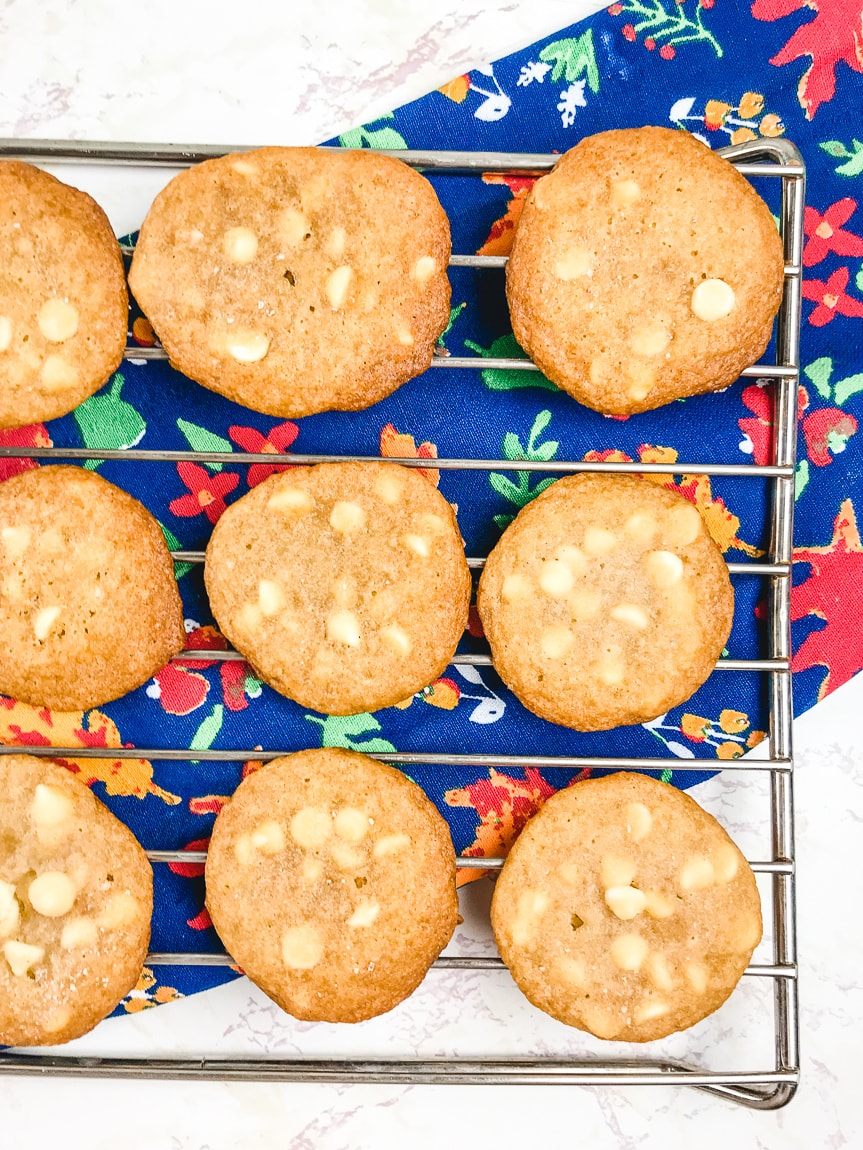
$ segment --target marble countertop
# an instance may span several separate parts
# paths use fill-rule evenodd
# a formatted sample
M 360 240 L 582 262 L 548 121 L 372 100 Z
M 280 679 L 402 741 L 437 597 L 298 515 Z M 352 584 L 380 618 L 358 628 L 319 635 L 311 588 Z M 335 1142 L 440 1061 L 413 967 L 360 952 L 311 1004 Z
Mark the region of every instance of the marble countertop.
M 417 1150 L 455 1143 L 553 1146 L 569 1140 L 594 1148 L 643 1146 L 796 1150 L 863 1144 L 863 1100 L 856 1082 L 863 1011 L 863 984 L 856 961 L 863 939 L 859 851 L 863 779 L 863 675 L 796 721 L 802 1086 L 792 1106 L 775 1114 L 749 1111 L 685 1088 L 425 1087 L 0 1079 L 1 1144 L 39 1150 L 61 1140 L 67 1150 L 213 1150 L 275 1146 L 311 1150 L 410 1145 Z M 229 9 L 190 0 L 182 4 L 153 0 L 136 8 L 103 0 L 0 0 L 0 136 L 218 143 L 313 143 L 381 114 L 459 74 L 561 28 L 600 6 L 590 0 L 441 0 L 335 0 L 309 6 L 250 0 Z M 598 1051 L 601 1047 L 551 1021 L 523 1001 L 505 974 L 434 972 L 407 1007 L 360 1027 L 342 1029 L 293 1023 L 244 980 L 141 1014 L 107 1022 L 79 1045 L 81 1052 L 170 1055 L 189 1052 L 331 1054 L 515 1055 Z M 671 1053 L 696 1052 L 706 1065 L 768 1064 L 771 1038 L 767 980 L 748 980 L 712 1024 L 663 1046 Z M 699 786 L 693 795 L 722 819 L 746 851 L 767 856 L 765 779 L 724 774 Z M 488 883 L 475 883 L 463 895 L 464 924 L 457 944 L 477 953 L 490 948 L 487 920 Z M 99 189 L 118 233 L 137 226 L 152 190 L 145 182 L 135 199 L 109 181 Z

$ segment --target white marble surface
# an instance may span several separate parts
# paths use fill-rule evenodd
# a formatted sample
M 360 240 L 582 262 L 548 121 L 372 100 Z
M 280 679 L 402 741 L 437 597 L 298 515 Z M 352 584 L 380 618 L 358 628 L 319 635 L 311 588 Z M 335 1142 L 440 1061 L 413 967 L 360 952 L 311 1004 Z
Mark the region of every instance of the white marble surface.
M 863 1144 L 863 1100 L 856 1082 L 863 1008 L 863 983 L 856 964 L 863 938 L 859 866 L 863 676 L 796 722 L 803 1085 L 792 1107 L 777 1114 L 757 1114 L 685 1089 L 587 1089 L 208 1084 L 0 1079 L 0 1145 L 38 1150 L 62 1142 L 66 1150 L 218 1150 L 276 1146 L 306 1150 L 451 1144 L 641 1146 L 807 1150 Z M 599 6 L 590 0 L 476 0 L 431 4 L 417 0 L 343 0 L 304 5 L 251 0 L 233 6 L 159 0 L 133 6 L 100 0 L 0 0 L 0 135 L 184 142 L 311 143 L 374 117 L 472 67 L 529 43 Z M 82 1051 L 163 1055 L 214 1050 L 224 1053 L 490 1054 L 596 1052 L 600 1046 L 533 1011 L 503 974 L 434 972 L 414 998 L 385 1019 L 347 1029 L 293 1023 L 244 981 L 140 1015 L 107 1023 L 79 1045 Z M 660 1046 L 671 1054 L 694 1054 L 707 1066 L 765 1064 L 771 1043 L 766 982 L 749 979 L 715 1019 Z M 696 796 L 725 822 L 751 856 L 767 856 L 765 780 L 728 774 L 699 787 Z M 475 953 L 490 947 L 486 922 L 487 884 L 474 884 L 463 897 L 466 922 L 457 943 Z M 99 187 L 119 232 L 137 225 L 151 189 L 147 183 L 131 198 L 127 183 Z

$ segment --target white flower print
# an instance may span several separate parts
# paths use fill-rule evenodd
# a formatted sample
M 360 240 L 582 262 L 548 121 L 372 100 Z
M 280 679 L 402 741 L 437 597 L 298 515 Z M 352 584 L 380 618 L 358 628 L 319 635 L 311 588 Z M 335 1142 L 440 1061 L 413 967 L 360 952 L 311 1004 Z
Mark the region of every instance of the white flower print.
M 586 107 L 586 101 L 584 97 L 585 81 L 580 79 L 570 84 L 560 95 L 561 99 L 556 108 L 561 114 L 562 123 L 565 128 L 573 125 L 577 107 Z
M 526 65 L 522 66 L 519 78 L 517 82 L 518 86 L 526 86 L 535 81 L 542 83 L 546 75 L 551 69 L 551 65 L 546 63 L 529 61 Z

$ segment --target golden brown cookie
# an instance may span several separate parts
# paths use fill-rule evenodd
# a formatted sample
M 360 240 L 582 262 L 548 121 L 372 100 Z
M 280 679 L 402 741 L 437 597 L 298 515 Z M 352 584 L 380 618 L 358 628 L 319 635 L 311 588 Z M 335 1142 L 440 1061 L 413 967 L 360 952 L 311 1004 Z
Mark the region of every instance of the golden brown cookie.
M 69 770 L 49 761 L 17 753 L 0 758 L 0 1043 L 10 1045 L 55 1045 L 83 1035 L 110 1013 L 139 980 L 148 946 L 153 899 L 152 871 L 146 855 L 130 831 Z
M 507 295 L 515 337 L 547 376 L 583 404 L 606 414 L 628 414 L 648 410 L 682 397 L 724 388 L 765 352 L 783 291 L 784 266 L 781 240 L 767 205 L 731 164 L 686 132 L 655 127 L 607 131 L 584 139 L 560 159 L 551 173 L 537 181 L 525 203 L 506 270 Z
M 559 479 L 519 513 L 489 556 L 479 584 L 476 602 L 497 672 L 527 708 L 544 718 L 583 731 L 603 730 L 653 719 L 689 698 L 708 677 L 730 634 L 734 600 L 726 565 L 695 507 L 681 495 L 634 476 L 585 474 Z
M 4 657 L 0 661 L 0 692 L 28 703 L 63 710 L 86 710 L 117 698 L 143 684 L 185 646 L 183 614 L 170 554 L 158 523 L 137 500 L 92 472 L 72 466 L 51 466 L 25 472 L 0 483 L 0 633 L 3 637 Z
M 65 415 L 102 386 L 121 361 L 126 340 L 128 305 L 125 279 L 119 246 L 104 212 L 88 195 L 25 163 L 3 159 L 0 163 L 0 429 L 23 426 Z
M 216 819 L 206 865 L 207 907 L 226 949 L 255 983 L 287 1012 L 302 1020 L 358 1022 L 391 1010 L 417 987 L 453 933 L 456 924 L 455 855 L 447 824 L 419 786 L 391 767 L 349 750 L 325 749 L 300 752 L 271 762 L 245 779 Z
M 389 463 L 357 462 L 298 467 L 270 478 L 227 509 L 215 527 L 206 553 L 205 580 L 212 610 L 222 631 L 269 685 L 304 706 L 339 716 L 369 711 L 399 703 L 438 678 L 451 659 L 467 622 L 471 582 L 454 510 L 430 482 L 417 471 Z
M 603 1038 L 637 1042 L 650 1041 L 694 1025 L 725 1002 L 745 970 L 762 933 L 760 900 L 752 870 L 720 824 L 685 793 L 643 775 L 623 773 L 575 784 L 551 797 L 520 833 L 498 879 L 490 911 L 498 948 L 520 989 L 535 1006 L 563 1022 Z
M 199 383 L 257 411 L 290 418 L 328 410 L 355 410 L 368 407 L 429 367 L 435 345 L 449 318 L 450 288 L 446 273 L 450 250 L 449 224 L 429 181 L 398 160 L 361 150 L 324 150 L 312 148 L 267 148 L 206 161 L 180 174 L 158 195 L 141 229 L 130 273 L 130 285 L 175 366 Z

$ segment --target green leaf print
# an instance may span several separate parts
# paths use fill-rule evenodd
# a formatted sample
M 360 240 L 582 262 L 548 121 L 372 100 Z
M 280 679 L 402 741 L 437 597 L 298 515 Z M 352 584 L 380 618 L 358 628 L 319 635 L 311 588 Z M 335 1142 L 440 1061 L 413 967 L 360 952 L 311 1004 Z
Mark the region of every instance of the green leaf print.
M 390 112 L 378 118 L 370 124 L 352 129 L 338 137 L 340 146 L 347 148 L 359 148 L 366 147 L 380 149 L 407 149 L 407 143 L 400 133 L 393 128 L 387 126 L 375 128 L 372 126 L 383 120 L 391 120 L 395 118 L 394 113 Z
M 159 522 L 159 525 L 162 531 L 168 546 L 172 551 L 182 549 L 180 541 L 163 523 Z M 175 561 L 174 567 L 176 579 L 180 579 L 192 568 L 193 564 L 185 561 Z
M 809 481 L 810 475 L 809 462 L 805 459 L 798 462 L 794 479 L 794 500 L 798 500 L 803 493 Z
M 483 382 L 491 391 L 503 391 L 521 388 L 538 388 L 557 391 L 557 386 L 539 372 L 507 369 L 492 368 L 482 370 L 480 374 Z M 470 340 L 465 340 L 463 344 L 484 358 L 510 358 L 527 359 L 525 352 L 517 343 L 513 334 L 509 333 L 496 339 L 488 349 Z
M 233 446 L 228 440 L 200 426 L 182 419 L 177 419 L 177 426 L 194 452 L 215 452 L 224 453 L 233 451 Z M 214 473 L 222 470 L 222 464 L 217 462 L 211 462 L 203 464 Z
M 830 398 L 831 392 L 830 379 L 832 372 L 832 359 L 828 357 L 820 357 L 804 368 L 803 373 L 815 387 L 819 395 L 826 399 Z
M 819 148 L 834 158 L 842 158 L 846 161 L 835 168 L 835 174 L 847 177 L 855 177 L 863 173 L 863 142 L 852 138 L 851 145 L 851 150 L 839 140 L 830 140 L 819 143 Z
M 625 0 L 613 6 L 616 16 L 627 15 L 638 21 L 634 24 L 635 39 L 644 32 L 656 42 L 660 42 L 673 48 L 686 42 L 708 42 L 718 58 L 722 58 L 723 51 L 719 43 L 703 23 L 703 11 L 708 6 L 700 2 L 696 3 L 692 19 L 686 12 L 684 0 L 643 0 Z
M 336 747 L 368 753 L 377 753 L 396 752 L 396 747 L 384 738 L 368 738 L 360 739 L 355 737 L 373 731 L 381 731 L 381 725 L 373 715 L 366 713 L 348 716 L 326 716 L 322 718 L 309 714 L 305 714 L 305 719 L 321 727 L 321 747 Z
M 842 405 L 852 396 L 863 391 L 863 373 L 856 373 L 837 382 L 834 389 L 834 399 L 837 405 Z
M 189 745 L 189 750 L 207 750 L 211 747 L 222 728 L 224 715 L 224 706 L 216 703 L 210 715 L 203 720 L 197 729 Z
M 554 458 L 560 446 L 559 442 L 551 439 L 539 444 L 538 440 L 551 421 L 551 412 L 546 409 L 539 412 L 535 418 L 528 435 L 526 448 L 522 446 L 519 436 L 513 432 L 508 432 L 503 436 L 502 449 L 504 458 L 513 461 L 520 460 L 547 462 Z M 555 481 L 553 477 L 547 477 L 531 486 L 532 472 L 518 471 L 514 482 L 502 473 L 493 472 L 489 473 L 489 483 L 496 493 L 520 509 L 535 498 Z M 495 515 L 493 520 L 502 529 L 512 520 L 513 515 Z
M 600 87 L 600 75 L 596 60 L 592 34 L 592 30 L 588 29 L 582 36 L 553 42 L 540 51 L 539 59 L 546 63 L 554 63 L 550 79 L 555 83 L 563 77 L 570 83 L 580 78 L 582 74 L 586 74 L 588 84 L 592 92 L 597 93 Z
M 442 346 L 446 346 L 445 342 L 446 338 L 457 320 L 466 306 L 466 302 L 463 302 L 450 309 L 449 319 L 445 328 L 438 340 L 438 344 Z
M 134 407 L 120 397 L 125 377 L 117 371 L 112 378 L 108 391 L 97 393 L 86 400 L 74 410 L 73 415 L 85 446 L 98 450 L 118 450 L 133 447 L 142 439 L 146 431 L 146 423 Z M 83 464 L 87 469 L 96 470 L 102 463 L 98 460 L 88 460 Z

